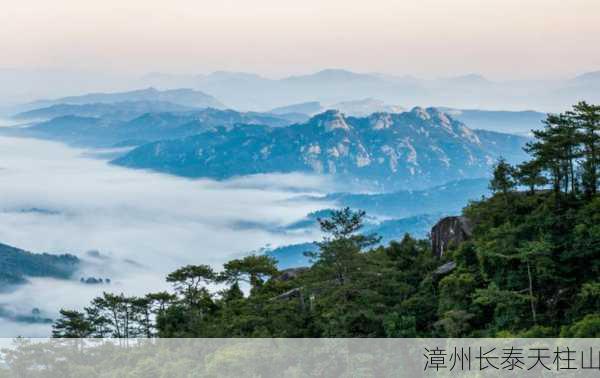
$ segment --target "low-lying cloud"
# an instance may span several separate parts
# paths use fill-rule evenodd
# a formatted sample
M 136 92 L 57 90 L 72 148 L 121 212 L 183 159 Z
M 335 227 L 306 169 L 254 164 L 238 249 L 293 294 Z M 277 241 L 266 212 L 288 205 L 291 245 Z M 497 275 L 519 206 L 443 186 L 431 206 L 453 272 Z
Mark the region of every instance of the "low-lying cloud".
M 7 311 L 20 314 L 39 308 L 43 316 L 54 317 L 61 306 L 80 308 L 103 290 L 138 294 L 166 288 L 164 277 L 167 273 L 185 264 L 207 263 L 217 266 L 228 259 L 260 248 L 268 244 L 276 246 L 307 241 L 319 235 L 272 233 L 273 226 L 283 225 L 296 221 L 310 212 L 328 205 L 307 200 L 305 195 L 318 193 L 332 184 L 318 177 L 298 175 L 268 175 L 238 178 L 224 182 L 183 179 L 166 175 L 112 166 L 102 160 L 86 157 L 86 151 L 44 141 L 0 137 L 0 242 L 35 252 L 72 253 L 84 260 L 81 270 L 73 281 L 36 278 L 12 293 L 0 295 L 0 305 Z M 0 323 L 0 336 L 48 336 L 49 325 L 26 326 L 2 319 Z M 88 285 L 78 282 L 80 277 L 110 277 L 111 284 Z M 260 227 L 239 228 L 238 224 L 256 224 Z M 89 254 L 89 250 L 96 250 L 100 254 Z

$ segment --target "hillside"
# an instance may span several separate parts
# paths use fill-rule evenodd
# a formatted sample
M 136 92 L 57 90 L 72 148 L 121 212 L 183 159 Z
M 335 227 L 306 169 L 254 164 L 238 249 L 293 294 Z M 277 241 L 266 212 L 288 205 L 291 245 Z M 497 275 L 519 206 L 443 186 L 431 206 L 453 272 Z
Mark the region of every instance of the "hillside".
M 415 108 L 411 111 L 397 114 L 379 113 L 364 118 L 348 117 L 337 111 L 328 111 L 313 117 L 308 122 L 281 128 L 275 128 L 241 125 L 228 129 L 219 129 L 180 140 L 161 141 L 141 146 L 112 162 L 123 166 L 148 169 L 189 177 L 209 177 L 219 179 L 248 174 L 301 172 L 332 175 L 349 184 L 388 190 L 423 188 L 458 179 L 485 177 L 500 154 L 515 162 L 522 160 L 525 156 L 522 147 L 527 139 L 517 136 L 472 130 L 434 108 Z
M 434 256 L 429 240 L 416 240 L 408 235 L 385 246 L 370 247 L 378 241 L 361 232 L 364 214 L 346 209 L 332 213 L 320 223 L 326 237 L 313 249 L 314 266 L 278 271 L 275 260 L 267 256 L 252 255 L 227 262 L 219 272 L 206 265 L 185 266 L 168 275 L 167 281 L 173 284 L 173 293 L 152 293 L 140 298 L 106 293 L 94 301 L 87 312 L 65 311 L 55 325 L 55 337 L 67 337 L 74 334 L 89 336 L 136 337 L 151 335 L 162 337 L 558 337 L 600 337 L 600 288 L 598 284 L 598 232 L 600 197 L 564 202 L 548 191 L 529 194 L 510 191 L 508 208 L 506 194 L 498 193 L 487 199 L 471 204 L 463 213 L 476 225 L 470 239 L 454 246 L 442 257 Z M 111 318 L 112 302 L 121 304 L 115 318 L 119 325 L 128 320 L 131 328 L 126 336 L 110 322 L 100 327 L 90 323 L 97 312 Z M 193 289 L 194 282 L 227 285 L 218 295 L 212 294 L 204 287 Z M 138 321 L 135 314 L 150 311 L 158 315 L 155 325 Z M 250 285 L 251 290 L 244 295 L 239 285 Z
M 28 277 L 49 277 L 67 279 L 76 271 L 79 263 L 79 259 L 72 255 L 67 254 L 61 255 L 53 255 L 45 253 L 41 254 L 37 254 L 26 251 L 4 244 L 0 243 L 0 291 L 9 287 L 7 286 L 25 283 Z
M 373 194 L 335 193 L 322 197 L 311 199 L 320 200 L 326 203 L 334 203 L 340 208 L 347 207 L 366 211 L 369 216 L 365 218 L 363 232 L 368 233 L 375 233 L 381 237 L 381 243 L 385 245 L 392 241 L 400 238 L 407 233 L 418 239 L 427 237 L 433 225 L 441 218 L 445 216 L 460 214 L 463 208 L 471 201 L 480 199 L 490 194 L 488 179 L 483 178 L 450 182 L 443 185 L 421 190 Z M 307 265 L 309 259 L 304 256 L 304 252 L 317 250 L 317 245 L 313 243 L 301 243 L 273 248 L 267 248 L 266 253 L 278 260 L 278 268 L 286 268 Z M 331 208 L 310 213 L 304 218 L 287 226 L 283 231 L 288 232 L 306 232 L 318 226 L 317 218 L 325 218 L 331 215 Z
M 600 107 L 580 102 L 568 113 L 548 116 L 544 129 L 534 133 L 535 139 L 527 148 L 531 158 L 515 167 L 502 158 L 493 167 L 489 184 L 491 196 L 470 202 L 459 217 L 443 218 L 431 229 L 432 240 L 418 240 L 407 234 L 385 245 L 368 227 L 369 219 L 364 211 L 354 211 L 348 208 L 315 213 L 323 237 L 308 255 L 311 265 L 280 271 L 272 254 L 254 254 L 228 261 L 217 272 L 209 265 L 187 265 L 169 274 L 165 280 L 173 285 L 173 292 L 150 293 L 140 298 L 104 293 L 82 312 L 63 309 L 54 326 L 54 337 L 153 337 L 559 337 L 600 337 L 600 185 L 597 154 Z M 580 166 L 572 165 L 574 157 L 563 152 L 565 144 L 580 152 Z M 148 312 L 156 315 L 156 322 L 144 321 Z M 99 314 L 112 319 L 98 324 Z M 217 294 L 209 289 L 217 284 L 222 288 Z M 305 221 L 291 227 L 307 227 Z M 294 258 L 284 263 L 298 263 Z

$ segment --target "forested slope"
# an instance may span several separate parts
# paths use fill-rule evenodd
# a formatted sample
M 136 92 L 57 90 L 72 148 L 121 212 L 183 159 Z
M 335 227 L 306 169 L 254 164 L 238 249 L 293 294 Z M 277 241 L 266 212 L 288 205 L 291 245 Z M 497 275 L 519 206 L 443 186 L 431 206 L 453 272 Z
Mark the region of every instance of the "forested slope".
M 315 264 L 304 269 L 279 272 L 273 259 L 264 255 L 254 255 L 228 262 L 218 273 L 206 265 L 185 266 L 166 277 L 173 285 L 173 293 L 154 293 L 137 299 L 107 293 L 96 299 L 83 312 L 64 310 L 54 326 L 55 337 L 92 336 L 137 337 L 144 336 L 177 337 L 463 337 L 536 336 L 600 337 L 600 195 L 598 189 L 600 107 L 579 103 L 570 113 L 549 116 L 544 129 L 535 133 L 536 139 L 526 147 L 533 159 L 514 168 L 502 159 L 496 164 L 490 186 L 494 193 L 490 198 L 470 203 L 462 214 L 475 226 L 469 239 L 448 249 L 441 258 L 435 255 L 428 240 L 416 240 L 408 235 L 384 247 L 372 248 L 378 240 L 377 235 L 362 235 L 360 231 L 365 213 L 348 209 L 335 211 L 319 222 L 325 236 L 311 257 Z M 439 268 L 449 261 L 454 262 L 448 270 Z

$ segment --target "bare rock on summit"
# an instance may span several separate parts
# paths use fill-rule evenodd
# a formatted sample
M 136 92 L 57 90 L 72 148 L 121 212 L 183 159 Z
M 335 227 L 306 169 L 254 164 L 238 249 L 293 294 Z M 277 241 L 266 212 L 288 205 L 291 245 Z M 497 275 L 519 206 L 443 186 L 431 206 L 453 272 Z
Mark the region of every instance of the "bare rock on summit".
M 446 252 L 451 244 L 458 244 L 469 239 L 472 234 L 472 224 L 465 216 L 452 216 L 441 219 L 431 230 L 431 237 L 433 253 L 439 257 L 443 256 Z

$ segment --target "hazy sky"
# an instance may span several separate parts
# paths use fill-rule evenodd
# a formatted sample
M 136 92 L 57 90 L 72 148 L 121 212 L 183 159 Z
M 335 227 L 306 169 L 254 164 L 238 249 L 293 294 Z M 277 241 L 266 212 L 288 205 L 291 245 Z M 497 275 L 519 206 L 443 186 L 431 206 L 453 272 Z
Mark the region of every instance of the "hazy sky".
M 3 2 L 0 17 L 2 31 L 0 35 L 1 67 L 52 68 L 139 72 L 203 73 L 221 69 L 255 72 L 274 77 L 317 70 L 326 67 L 344 68 L 364 72 L 374 71 L 425 76 L 450 75 L 477 72 L 493 78 L 563 77 L 582 72 L 600 69 L 600 0 L 310 0 L 168 0 L 112 0 L 92 1 L 70 0 L 9 0 Z

